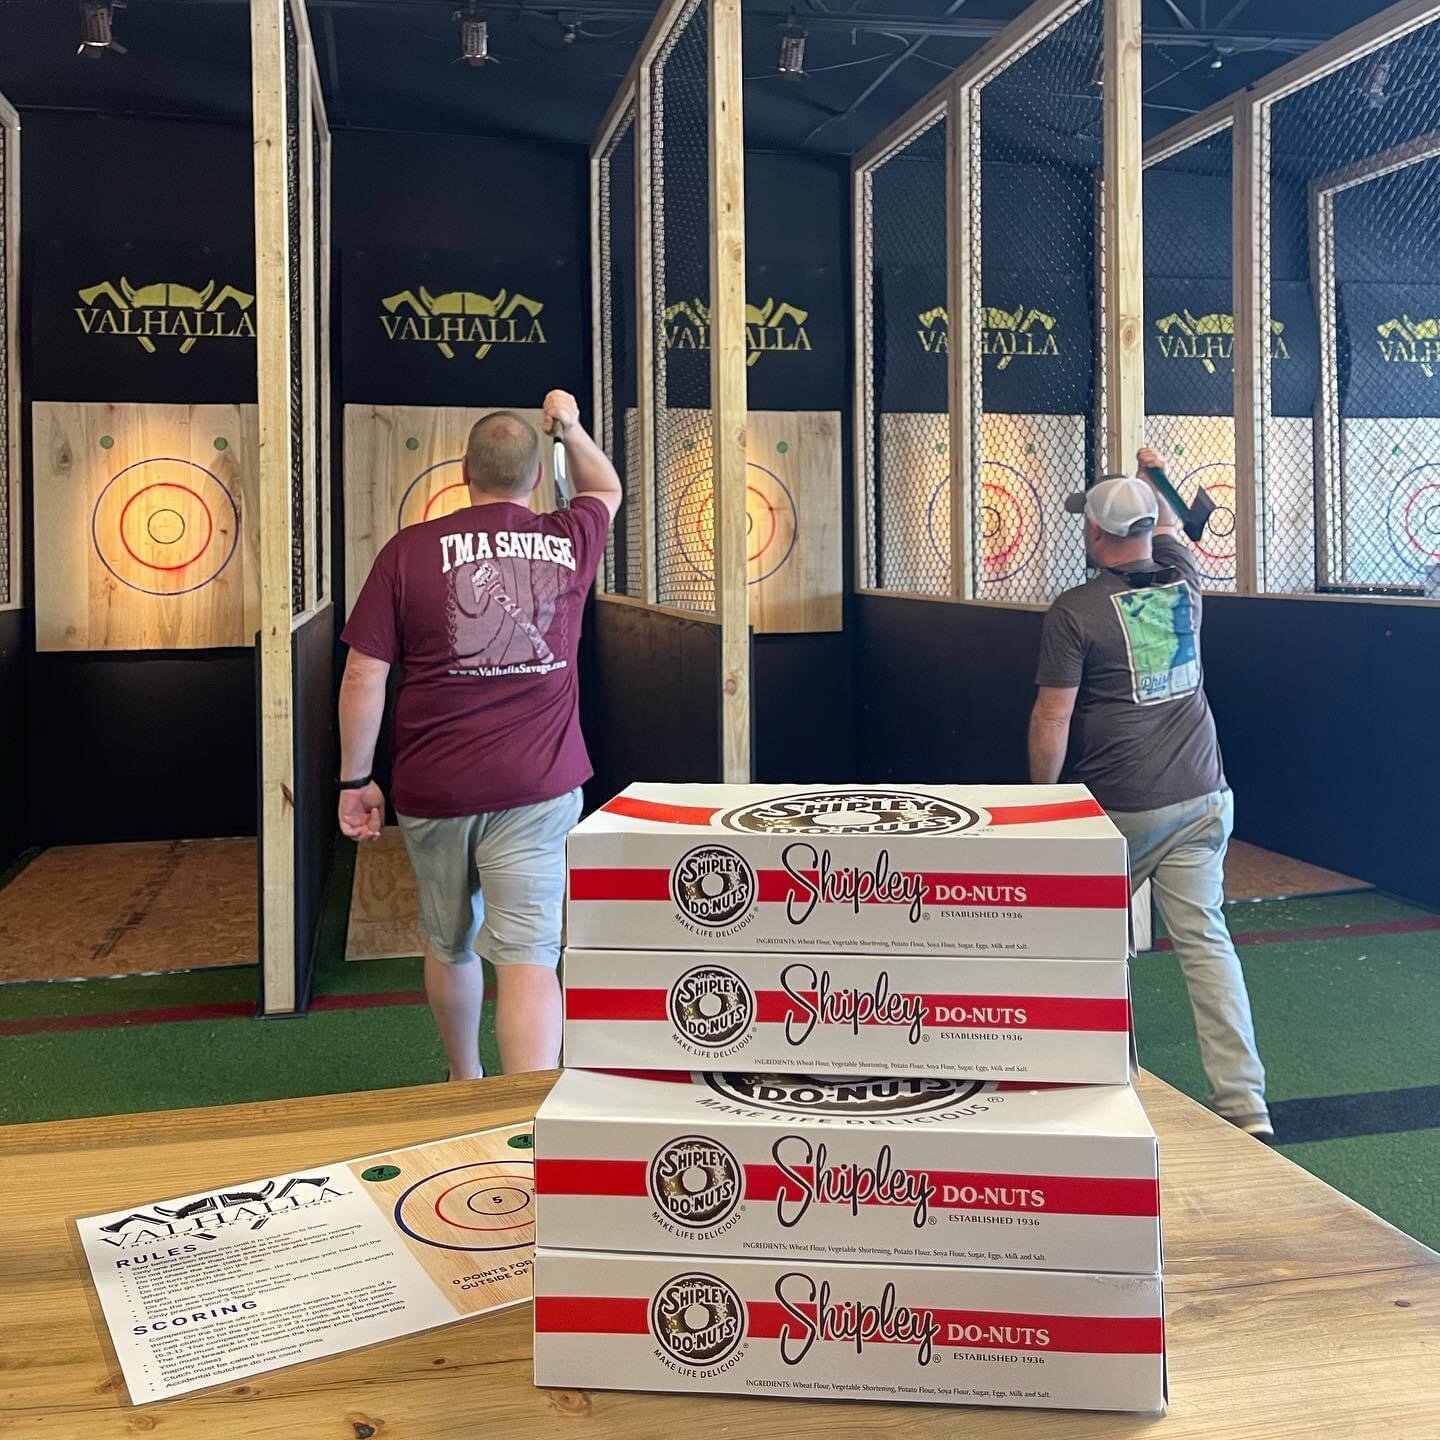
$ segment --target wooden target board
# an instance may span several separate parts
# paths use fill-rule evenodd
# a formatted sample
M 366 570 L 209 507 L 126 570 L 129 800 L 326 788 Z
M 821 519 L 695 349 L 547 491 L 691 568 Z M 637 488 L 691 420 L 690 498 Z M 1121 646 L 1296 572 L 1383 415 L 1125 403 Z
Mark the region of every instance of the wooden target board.
M 186 649 L 252 645 L 259 622 L 258 511 L 258 413 L 255 406 L 199 406 L 36 402 L 33 407 L 37 650 Z
M 747 556 L 750 625 L 756 633 L 796 633 L 836 631 L 842 628 L 841 446 L 839 412 L 751 412 L 747 416 Z M 715 514 L 712 472 L 708 452 L 710 428 L 708 412 L 672 410 L 667 413 L 675 433 L 699 436 L 700 459 L 689 453 L 657 466 L 655 514 L 666 517 L 668 533 L 658 537 L 659 546 L 668 547 L 699 577 L 713 586 Z M 682 424 L 688 416 L 695 420 L 693 427 Z
M 381 547 L 401 528 L 465 508 L 470 504 L 461 466 L 470 430 L 476 421 L 502 407 L 345 406 L 344 469 L 347 603 L 351 609 Z M 513 409 L 541 433 L 542 480 L 531 498 L 531 509 L 541 514 L 556 507 L 552 465 L 552 444 L 542 429 L 541 409 Z
M 461 1314 L 478 1313 L 531 1299 L 535 1233 L 533 1142 L 532 1127 L 528 1124 L 483 1132 L 350 1162 L 349 1167 L 411 1253 Z

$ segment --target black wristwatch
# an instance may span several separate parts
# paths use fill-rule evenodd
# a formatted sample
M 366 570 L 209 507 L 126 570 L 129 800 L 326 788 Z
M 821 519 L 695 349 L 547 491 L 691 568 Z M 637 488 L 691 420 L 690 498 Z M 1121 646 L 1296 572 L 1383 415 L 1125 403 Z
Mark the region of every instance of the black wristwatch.
M 371 783 L 373 777 L 370 773 L 363 777 L 349 780 L 342 779 L 338 781 L 338 787 L 341 791 L 362 789 Z

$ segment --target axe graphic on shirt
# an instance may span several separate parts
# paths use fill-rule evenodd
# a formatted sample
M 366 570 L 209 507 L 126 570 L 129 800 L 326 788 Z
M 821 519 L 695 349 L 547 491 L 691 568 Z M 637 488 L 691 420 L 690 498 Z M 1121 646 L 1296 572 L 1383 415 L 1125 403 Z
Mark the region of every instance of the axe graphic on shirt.
M 553 663 L 555 656 L 531 618 L 500 588 L 500 571 L 490 561 L 478 564 L 470 576 L 476 603 L 488 598 L 498 605 L 516 624 L 529 639 L 539 660 L 544 664 Z

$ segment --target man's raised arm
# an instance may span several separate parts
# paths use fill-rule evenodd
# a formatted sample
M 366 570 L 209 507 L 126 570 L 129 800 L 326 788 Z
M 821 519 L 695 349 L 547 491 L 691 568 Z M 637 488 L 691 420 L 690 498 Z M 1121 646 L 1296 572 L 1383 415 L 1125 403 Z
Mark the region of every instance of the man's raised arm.
M 623 498 L 621 483 L 612 462 L 579 423 L 578 403 L 572 395 L 562 390 L 553 390 L 545 396 L 543 411 L 545 433 L 559 436 L 564 443 L 567 481 L 575 495 L 589 495 L 604 502 L 613 518 Z

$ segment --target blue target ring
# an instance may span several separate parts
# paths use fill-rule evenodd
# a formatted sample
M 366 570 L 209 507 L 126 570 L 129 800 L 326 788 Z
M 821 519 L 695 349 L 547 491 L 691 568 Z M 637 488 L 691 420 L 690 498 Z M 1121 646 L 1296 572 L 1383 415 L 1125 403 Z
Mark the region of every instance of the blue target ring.
M 789 534 L 781 552 L 770 568 L 747 582 L 751 587 L 771 577 L 788 561 L 798 540 L 799 526 L 798 510 L 792 495 L 785 483 L 772 471 L 752 461 L 747 461 L 747 471 L 757 471 L 773 483 L 789 512 Z M 690 482 L 679 497 L 675 525 L 680 554 L 692 571 L 703 579 L 713 582 L 713 569 L 707 571 L 693 559 L 680 528 L 686 522 L 688 498 L 697 486 L 709 482 L 712 486 L 711 503 L 713 507 L 713 477 L 708 474 Z M 778 521 L 773 521 L 774 506 L 755 486 L 748 486 L 772 509 L 772 523 L 778 529 Z M 758 559 L 765 553 L 763 548 L 754 558 Z
M 420 1190 L 445 1176 L 466 1172 L 481 1172 L 475 1175 L 476 1182 L 483 1182 L 487 1173 L 496 1180 L 513 1180 L 515 1167 L 530 1167 L 533 1175 L 533 1162 L 514 1159 L 501 1161 L 476 1161 L 432 1173 L 413 1184 L 396 1201 L 393 1213 L 395 1223 L 402 1232 L 419 1243 L 437 1248 L 470 1252 L 487 1252 L 531 1248 L 534 1243 L 533 1235 L 529 1239 L 493 1244 L 455 1243 L 418 1231 L 407 1220 L 404 1212 L 408 1201 Z M 440 1210 L 440 1204 L 452 1190 L 466 1183 L 462 1181 L 444 1191 L 432 1204 L 439 1223 L 476 1231 L 483 1228 L 448 1219 Z M 518 1225 L 509 1223 L 510 1210 L 502 1209 L 498 1213 L 507 1223 L 493 1231 L 501 1236 L 518 1229 L 533 1228 L 533 1218 Z M 518 1187 L 511 1185 L 491 1186 L 494 1191 L 516 1191 Z
M 1386 531 L 1392 549 L 1403 565 L 1413 572 L 1423 575 L 1433 566 L 1440 565 L 1440 474 L 1432 474 L 1424 484 L 1414 484 L 1416 477 L 1423 473 L 1440 471 L 1440 462 L 1426 462 L 1411 468 L 1398 479 L 1387 500 L 1385 513 Z M 1423 495 L 1428 498 L 1417 507 L 1416 502 Z M 1397 521 L 1397 502 L 1402 507 Z
M 991 467 L 1006 472 L 1028 491 L 1034 508 L 1035 522 L 1033 538 L 1019 559 L 1015 559 L 1015 553 L 1021 549 L 1022 541 L 1017 539 L 1003 563 L 1010 563 L 1010 568 L 1002 573 L 984 573 L 981 580 L 986 584 L 998 583 L 1013 578 L 1023 572 L 1033 559 L 1044 533 L 1044 521 L 1040 498 L 1035 486 L 1022 471 L 1004 462 L 985 460 L 982 471 Z M 927 530 L 933 552 L 948 569 L 950 561 L 949 553 L 941 549 L 935 530 L 935 512 L 943 493 L 948 491 L 950 482 L 948 476 L 940 481 L 932 495 L 927 512 Z M 983 493 L 985 486 L 1003 490 L 1009 497 L 1010 491 L 1001 482 L 982 480 L 982 518 L 987 508 L 984 502 Z

